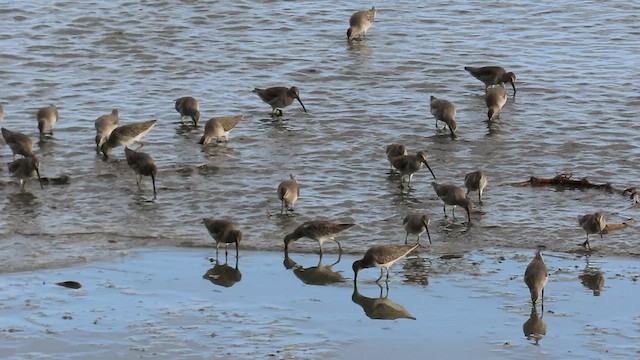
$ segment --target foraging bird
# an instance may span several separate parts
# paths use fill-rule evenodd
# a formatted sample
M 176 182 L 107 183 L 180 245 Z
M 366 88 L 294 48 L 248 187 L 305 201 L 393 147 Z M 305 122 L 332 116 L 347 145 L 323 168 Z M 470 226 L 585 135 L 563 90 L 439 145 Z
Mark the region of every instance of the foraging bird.
M 155 180 L 157 173 L 157 167 L 154 161 L 150 155 L 146 153 L 132 150 L 125 146 L 125 154 L 127 163 L 131 169 L 133 169 L 136 174 L 136 183 L 140 191 L 140 183 L 143 176 L 150 176 L 152 180 L 153 188 L 154 200 L 156 197 L 156 191 Z
M 373 7 L 369 10 L 359 11 L 354 13 L 350 18 L 349 23 L 350 27 L 347 31 L 347 37 L 348 41 L 352 41 L 352 40 L 360 35 L 366 38 L 366 33 L 369 28 L 373 25 L 377 11 L 375 7 Z
M 140 143 L 140 149 L 143 145 L 141 138 L 149 132 L 156 124 L 156 120 L 149 120 L 151 121 L 133 123 L 120 126 L 113 130 L 105 142 L 102 144 L 101 149 L 106 160 L 109 156 L 112 149 L 119 146 L 127 147 L 134 143 Z
M 485 102 L 488 109 L 488 114 L 487 112 L 488 120 L 490 121 L 498 117 L 501 111 L 502 107 L 506 104 L 507 100 L 507 95 L 506 90 L 502 87 L 494 87 L 487 90 L 485 97 Z
M 326 285 L 345 282 L 341 269 L 338 271 L 334 271 L 332 267 L 340 261 L 342 255 L 339 255 L 337 260 L 333 264 L 327 265 L 322 264 L 322 254 L 319 258 L 317 265 L 315 266 L 304 267 L 290 258 L 288 252 L 285 250 L 285 257 L 283 264 L 286 269 L 292 269 L 295 276 L 305 284 L 312 285 Z
M 496 85 L 502 85 L 505 83 L 510 83 L 513 89 L 513 95 L 516 96 L 516 89 L 515 85 L 516 79 L 516 75 L 512 72 L 507 72 L 504 68 L 496 66 L 487 66 L 483 67 L 465 67 L 464 69 L 477 79 L 481 81 L 485 84 L 485 92 L 489 86 Z
M 488 181 L 486 175 L 480 170 L 479 170 L 469 173 L 465 177 L 465 185 L 467 189 L 466 195 L 468 196 L 469 192 L 474 191 L 478 191 L 479 204 L 482 204 L 482 196 L 484 188 L 487 186 Z
M 193 122 L 193 125 L 196 126 L 200 118 L 199 103 L 195 98 L 189 96 L 176 99 L 175 104 L 175 110 L 180 113 L 181 118 L 180 120 L 183 125 L 183 117 L 190 117 Z
M 25 193 L 25 185 L 28 180 L 37 176 L 40 183 L 42 190 L 43 188 L 42 180 L 39 171 L 40 163 L 38 159 L 34 156 L 29 156 L 22 158 L 18 159 L 8 164 L 8 169 L 13 175 L 19 179 L 19 184 L 21 193 Z
M 393 159 L 392 164 L 401 174 L 401 183 L 400 187 L 403 188 L 403 180 L 405 176 L 409 175 L 408 188 L 411 188 L 410 184 L 412 179 L 413 174 L 420 170 L 422 168 L 423 164 L 427 166 L 428 169 L 431 173 L 434 179 L 436 178 L 434 174 L 427 161 L 427 151 L 420 151 L 413 155 L 407 155 L 399 156 Z
M 431 114 L 435 117 L 436 121 L 436 128 L 438 128 L 438 120 L 443 121 L 448 127 L 451 133 L 451 137 L 454 138 L 455 136 L 455 132 L 457 128 L 457 124 L 455 119 L 456 115 L 456 110 L 454 104 L 448 101 L 431 96 L 430 99 L 430 108 Z
M 94 124 L 96 131 L 96 135 L 95 139 L 96 145 L 100 150 L 100 148 L 108 138 L 112 131 L 118 126 L 119 120 L 119 114 L 118 109 L 112 109 L 112 111 L 110 114 L 101 116 L 96 119 Z
M 390 171 L 393 171 L 394 167 L 393 166 L 393 160 L 399 156 L 408 155 L 405 145 L 399 144 L 394 144 L 396 143 L 386 146 L 385 150 L 386 152 L 387 158 L 390 164 Z
M 300 186 L 295 176 L 291 174 L 290 179 L 281 182 L 278 187 L 278 195 L 282 205 L 281 208 L 281 214 L 284 214 L 285 208 L 289 211 L 294 211 L 293 207 L 298 198 L 300 194 Z
M 343 251 L 340 243 L 334 238 L 340 233 L 356 225 L 352 223 L 346 223 L 340 224 L 322 220 L 311 220 L 313 221 L 308 221 L 299 226 L 291 233 L 287 234 L 284 238 L 285 250 L 287 253 L 289 244 L 290 243 L 304 237 L 306 237 L 317 241 L 320 249 L 320 254 L 323 254 L 323 249 L 322 247 L 324 242 L 329 240 L 333 241 L 338 245 L 340 254 Z
M 239 243 L 242 239 L 242 232 L 240 231 L 235 223 L 229 220 L 217 220 L 208 218 L 204 218 L 203 222 L 209 233 L 216 242 L 216 257 L 218 252 L 218 248 L 221 242 L 225 245 L 225 256 L 227 256 L 227 249 L 229 243 L 236 243 L 236 256 L 238 256 L 238 247 Z
M 463 207 L 466 211 L 468 216 L 468 221 L 471 222 L 470 213 L 473 208 L 473 202 L 466 197 L 465 191 L 461 188 L 457 186 L 450 184 L 440 185 L 435 182 L 431 182 L 432 185 L 437 195 L 444 203 L 443 207 L 445 218 L 447 217 L 446 210 L 446 205 L 453 205 L 453 217 L 455 220 L 455 207 L 459 206 Z
M 600 234 L 602 239 L 603 235 L 602 233 L 606 227 L 606 221 L 604 215 L 599 212 L 595 212 L 597 213 L 582 215 L 584 216 L 578 216 L 578 222 L 581 227 L 585 230 L 587 234 L 587 238 L 585 242 L 580 245 L 587 248 L 591 250 L 589 242 L 589 234 Z
M 362 259 L 355 261 L 352 266 L 354 273 L 354 284 L 357 280 L 358 272 L 362 269 L 376 267 L 380 268 L 380 277 L 375 281 L 378 282 L 382 279 L 384 269 L 387 270 L 386 282 L 388 283 L 389 279 L 389 269 L 394 263 L 408 255 L 412 251 L 420 245 L 400 245 L 390 244 L 388 245 L 382 245 L 369 248 Z
M 272 108 L 272 116 L 276 116 L 279 110 L 279 116 L 283 115 L 282 109 L 292 104 L 294 99 L 298 100 L 304 111 L 307 112 L 305 107 L 300 98 L 299 91 L 297 87 L 294 86 L 290 88 L 282 87 L 274 87 L 263 89 L 256 88 L 252 91 L 259 96 L 261 100 L 269 104 Z
M 58 108 L 54 105 L 50 105 L 50 106 L 39 109 L 37 113 L 38 128 L 40 133 L 40 139 L 43 139 L 47 134 L 53 136 L 53 128 L 58 119 Z
M 408 238 L 409 234 L 417 234 L 417 244 L 419 243 L 420 235 L 426 232 L 428 236 L 430 245 L 432 243 L 428 227 L 431 221 L 429 216 L 427 214 L 417 213 L 413 213 L 406 215 L 403 221 L 403 226 L 406 232 L 405 243 L 406 245 Z
M 18 132 L 14 132 L 4 128 L 1 128 L 2 135 L 5 141 L 12 151 L 14 160 L 15 160 L 15 155 L 21 155 L 24 157 L 35 157 L 33 150 L 33 142 L 28 136 Z
M 531 309 L 530 317 L 523 325 L 523 332 L 525 337 L 526 335 L 527 340 L 534 339 L 536 345 L 546 334 L 547 330 L 547 326 L 543 318 L 543 314 L 539 316 L 535 304 Z
M 529 288 L 532 302 L 535 306 L 541 292 L 542 303 L 544 300 L 544 288 L 548 280 L 548 271 L 539 249 L 534 258 L 527 267 L 524 276 L 524 282 Z
M 367 316 L 372 319 L 393 320 L 403 318 L 415 320 L 417 319 L 403 307 L 388 298 L 388 287 L 386 287 L 387 293 L 383 297 L 383 289 L 380 285 L 380 296 L 377 298 L 366 297 L 360 294 L 357 287 L 357 283 L 354 283 L 354 288 L 352 296 L 352 301 L 361 306 Z
M 229 134 L 242 119 L 244 115 L 239 115 L 237 116 L 230 116 L 216 117 L 209 119 L 205 125 L 204 134 L 200 139 L 199 144 L 209 144 L 212 140 L 221 141 L 228 141 Z

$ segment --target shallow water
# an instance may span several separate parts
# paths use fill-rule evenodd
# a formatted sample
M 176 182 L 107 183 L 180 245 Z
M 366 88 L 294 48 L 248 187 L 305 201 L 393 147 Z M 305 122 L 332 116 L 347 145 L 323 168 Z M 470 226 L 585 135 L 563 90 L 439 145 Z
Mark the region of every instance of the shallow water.
M 605 358 L 623 359 L 638 358 L 640 337 L 639 318 L 630 305 L 637 299 L 640 268 L 636 260 L 594 256 L 589 259 L 571 254 L 546 252 L 545 258 L 550 274 L 545 293 L 544 310 L 537 306 L 538 321 L 531 327 L 531 307 L 528 291 L 522 279 L 523 269 L 532 257 L 529 251 L 491 250 L 468 252 L 463 258 L 448 259 L 426 252 L 411 255 L 392 268 L 388 290 L 382 289 L 386 300 L 379 300 L 381 289 L 373 282 L 379 273 L 374 269 L 365 269 L 358 276 L 357 293 L 353 288 L 352 255 L 345 255 L 330 270 L 343 276 L 343 281 L 320 286 L 307 285 L 300 274 L 313 272 L 319 261 L 317 254 L 292 254 L 285 262 L 280 252 L 242 252 L 237 265 L 231 256 L 226 269 L 238 269 L 240 280 L 221 286 L 202 277 L 212 275 L 206 249 L 139 249 L 120 259 L 61 269 L 4 274 L 0 278 L 0 312 L 2 316 L 0 354 L 5 359 L 112 358 L 250 359 L 261 358 L 287 359 L 366 358 L 420 358 L 427 354 L 434 359 L 463 358 L 553 359 L 564 358 L 598 359 Z M 414 319 L 372 320 L 365 314 L 380 314 L 383 303 L 401 307 Z M 84 286 L 77 290 L 59 287 L 54 283 L 64 280 L 77 280 Z M 326 255 L 320 262 L 326 267 L 336 262 L 336 255 Z M 524 330 L 534 329 L 545 336 L 527 339 Z M 599 281 L 585 280 L 586 274 Z M 214 271 L 222 280 L 224 272 Z M 174 266 L 165 266 L 169 258 Z
M 167 1 L 143 3 L 121 1 L 55 2 L 24 1 L 4 8 L 0 15 L 0 87 L 5 116 L 2 126 L 37 137 L 36 110 L 53 102 L 61 112 L 54 138 L 36 147 L 44 177 L 71 175 L 71 184 L 38 188 L 34 181 L 26 185 L 31 194 L 21 195 L 4 165 L 1 172 L 0 256 L 4 271 L 60 265 L 113 255 L 114 251 L 134 246 L 177 245 L 201 246 L 212 242 L 200 221 L 204 217 L 233 217 L 244 230 L 243 246 L 255 249 L 282 249 L 282 236 L 304 220 L 321 217 L 359 223 L 342 241 L 346 251 L 361 252 L 372 244 L 403 241 L 402 217 L 409 211 L 427 211 L 432 217 L 434 248 L 444 252 L 499 246 L 530 248 L 540 244 L 559 251 L 574 251 L 585 235 L 576 222 L 577 215 L 602 210 L 613 224 L 637 215 L 626 197 L 600 192 L 509 186 L 532 175 L 551 177 L 557 172 L 569 172 L 597 183 L 610 182 L 621 189 L 635 184 L 639 163 L 640 126 L 635 118 L 640 101 L 637 44 L 640 7 L 628 2 L 588 2 L 578 6 L 548 1 L 532 4 L 471 2 L 427 4 L 400 0 L 392 6 L 378 6 L 377 20 L 364 41 L 348 44 L 345 39 L 346 25 L 354 8 L 351 2 L 280 2 L 219 2 Z M 465 173 L 481 168 L 490 176 L 483 206 L 474 212 L 471 227 L 443 218 L 441 204 L 431 187 L 428 171 L 414 175 L 414 191 L 401 193 L 396 179 L 389 179 L 384 146 L 394 142 L 405 143 L 411 152 L 427 148 L 431 165 L 439 181 L 462 185 Z M 158 199 L 152 203 L 150 180 L 145 178 L 143 192 L 138 192 L 121 147 L 109 163 L 95 155 L 93 121 L 116 106 L 121 112 L 121 124 L 158 118 L 158 125 L 146 136 L 144 149 L 159 163 Z M 183 94 L 199 98 L 204 119 L 224 114 L 244 114 L 245 118 L 231 134 L 230 143 L 204 148 L 197 144 L 202 130 L 180 125 L 172 102 Z M 498 64 L 517 74 L 518 97 L 510 98 L 497 123 L 487 126 L 482 84 L 464 71 L 463 66 Z M 285 109 L 285 118 L 272 122 L 270 108 L 250 92 L 254 87 L 299 86 L 308 114 L 297 103 Z M 431 94 L 453 101 L 458 108 L 458 140 L 436 133 L 427 103 Z M 601 254 L 640 255 L 640 244 L 630 228 L 591 241 Z M 266 217 L 267 210 L 278 214 L 277 185 L 292 173 L 296 175 L 303 189 L 293 217 Z M 10 148 L 3 146 L 0 152 L 4 164 L 11 160 Z M 314 250 L 313 242 L 295 244 L 299 249 Z

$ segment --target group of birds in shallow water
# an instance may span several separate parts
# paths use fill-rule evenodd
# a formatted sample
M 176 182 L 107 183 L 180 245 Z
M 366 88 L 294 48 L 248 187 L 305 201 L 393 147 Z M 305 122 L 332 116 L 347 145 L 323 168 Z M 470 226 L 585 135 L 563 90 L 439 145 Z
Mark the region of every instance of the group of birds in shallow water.
M 156 120 L 120 125 L 118 109 L 113 109 L 111 113 L 95 119 L 96 141 L 96 150 L 108 159 L 113 148 L 124 146 L 127 163 L 136 173 L 136 182 L 139 189 L 142 176 L 151 176 L 154 200 L 157 196 L 155 182 L 158 169 L 153 159 L 149 154 L 138 151 L 143 145 L 141 139 L 156 125 Z M 420 236 L 426 232 L 431 244 L 429 229 L 430 219 L 427 214 L 413 213 L 404 217 L 403 224 L 406 232 L 405 245 L 390 244 L 373 247 L 367 250 L 363 258 L 353 263 L 354 283 L 360 270 L 373 267 L 380 267 L 380 282 L 386 269 L 386 281 L 390 280 L 388 268 L 420 246 Z M 488 122 L 498 117 L 508 97 L 503 84 L 509 83 L 516 95 L 515 74 L 497 66 L 464 67 L 470 74 L 484 83 Z M 20 190 L 24 193 L 26 180 L 36 177 L 42 182 L 39 171 L 40 163 L 33 151 L 33 142 L 29 137 L 21 133 L 2 128 L 3 138 L 12 151 L 14 159 L 8 166 L 10 172 L 19 179 Z M 466 175 L 464 181 L 467 191 L 455 185 L 432 182 L 432 186 L 437 195 L 443 202 L 443 212 L 447 218 L 446 205 L 453 206 L 452 213 L 455 220 L 455 206 L 464 207 L 469 223 L 474 204 L 467 194 L 472 191 L 478 191 L 478 202 L 482 205 L 482 194 L 488 182 L 485 174 L 479 170 Z M 410 189 L 413 175 L 425 165 L 435 180 L 435 175 L 428 163 L 426 150 L 410 154 L 403 144 L 392 144 L 386 147 L 386 153 L 392 172 L 397 171 L 400 176 L 400 187 Z M 284 237 L 285 255 L 292 242 L 304 237 L 318 241 L 321 255 L 323 243 L 328 240 L 336 241 L 341 253 L 342 247 L 335 237 L 356 224 L 338 224 L 320 219 L 306 222 Z M 305 111 L 298 87 L 275 87 L 253 90 L 260 99 L 272 107 L 271 116 L 282 116 L 283 109 L 297 100 Z M 239 243 L 242 239 L 242 233 L 232 220 L 204 219 L 203 223 L 216 243 L 216 254 L 220 244 L 225 244 L 225 256 L 229 244 L 235 243 L 237 256 Z M 533 304 L 544 297 L 544 288 L 548 279 L 547 269 L 539 249 L 526 269 L 524 279 L 530 290 Z M 215 141 L 228 141 L 230 132 L 243 118 L 239 116 L 212 117 L 206 123 L 199 143 L 205 145 Z M 453 139 L 457 130 L 456 109 L 451 101 L 430 96 L 430 110 L 436 121 L 437 130 L 439 121 L 444 122 Z M 374 6 L 369 10 L 356 12 L 351 16 L 347 37 L 349 42 L 364 36 L 375 20 L 376 10 Z M 290 179 L 280 182 L 277 192 L 281 205 L 281 215 L 292 210 L 300 194 L 300 186 L 294 175 Z M 53 134 L 53 128 L 58 119 L 58 109 L 53 105 L 39 109 L 36 115 L 41 142 Z M 175 100 L 175 109 L 180 115 L 182 123 L 187 116 L 197 128 L 200 118 L 199 101 L 187 95 Z M 601 234 L 607 225 L 602 213 L 582 215 L 578 219 L 579 225 L 587 232 L 587 240 L 581 245 L 590 249 L 589 234 Z M 409 235 L 417 235 L 416 245 L 407 244 Z M 128 147 L 136 142 L 140 147 L 135 151 Z M 0 122 L 5 115 L 0 103 Z

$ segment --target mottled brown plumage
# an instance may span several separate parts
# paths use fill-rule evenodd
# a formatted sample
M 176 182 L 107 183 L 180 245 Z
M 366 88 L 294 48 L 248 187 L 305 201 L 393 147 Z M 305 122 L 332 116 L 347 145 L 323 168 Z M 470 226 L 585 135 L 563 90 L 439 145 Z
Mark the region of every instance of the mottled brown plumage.
M 37 177 L 43 190 L 43 186 L 39 171 L 40 163 L 38 159 L 34 157 L 26 157 L 18 159 L 8 164 L 8 169 L 13 175 L 19 179 L 19 184 L 21 193 L 25 193 L 25 185 L 27 181 L 32 178 Z
M 524 276 L 524 282 L 529 288 L 532 302 L 535 306 L 541 292 L 542 303 L 544 300 L 544 288 L 548 280 L 548 272 L 540 251 L 538 249 L 534 258 L 527 267 Z
M 449 101 L 431 96 L 430 99 L 430 108 L 431 114 L 435 117 L 436 121 L 436 128 L 438 128 L 438 121 L 444 122 L 448 127 L 451 133 L 451 137 L 454 138 L 455 136 L 455 132 L 457 129 L 457 123 L 455 119 L 456 115 L 456 110 L 454 105 Z
M 154 161 L 150 155 L 146 153 L 132 150 L 125 146 L 125 154 L 127 163 L 131 169 L 133 169 L 136 174 L 136 183 L 140 191 L 140 183 L 143 176 L 150 176 L 152 180 L 153 187 L 153 191 L 154 199 L 156 198 L 156 190 L 155 181 L 157 173 L 157 167 Z
M 578 222 L 581 227 L 586 231 L 587 235 L 587 240 L 581 245 L 584 247 L 588 247 L 589 250 L 591 250 L 589 242 L 589 234 L 600 234 L 601 238 L 604 237 L 602 233 L 606 227 L 606 221 L 603 213 L 597 212 L 596 213 L 583 215 L 578 217 Z
M 369 248 L 362 259 L 355 261 L 352 266 L 354 273 L 354 282 L 356 282 L 358 273 L 361 269 L 376 267 L 380 268 L 380 277 L 375 281 L 378 282 L 382 279 L 384 269 L 388 270 L 387 271 L 386 283 L 389 281 L 389 269 L 394 263 L 408 255 L 412 251 L 420 245 L 418 244 L 414 245 L 382 245 Z
M 288 234 L 284 237 L 285 251 L 288 251 L 288 247 L 290 243 L 304 237 L 312 239 L 318 242 L 321 254 L 324 252 L 322 247 L 324 242 L 330 240 L 335 242 L 339 248 L 339 252 L 342 252 L 341 245 L 335 238 L 338 234 L 356 225 L 355 224 L 347 223 L 340 224 L 322 220 L 311 220 L 313 221 L 308 221 L 297 227 L 292 233 Z
M 175 109 L 181 116 L 180 120 L 183 124 L 183 117 L 190 117 L 195 127 L 200 119 L 199 102 L 195 98 L 188 96 L 176 99 L 175 104 Z
M 57 121 L 59 116 L 57 107 L 54 105 L 50 105 L 50 106 L 39 109 L 37 113 L 38 128 L 40 133 L 40 138 L 43 139 L 47 135 L 53 135 L 53 129 L 54 125 Z
M 203 222 L 209 233 L 216 242 L 216 257 L 218 252 L 218 248 L 221 243 L 225 245 L 225 257 L 227 254 L 227 245 L 231 243 L 236 243 L 236 256 L 238 256 L 238 247 L 239 243 L 242 239 L 242 233 L 234 222 L 229 220 L 221 220 L 205 218 Z
M 472 191 L 478 191 L 479 204 L 482 204 L 482 196 L 484 188 L 487 186 L 488 181 L 486 175 L 480 170 L 479 170 L 469 173 L 465 177 L 465 185 L 467 189 L 467 195 Z
M 385 150 L 387 157 L 388 160 L 390 164 L 390 170 L 393 170 L 393 160 L 399 156 L 408 155 L 405 145 L 401 144 L 397 144 L 396 143 L 386 146 Z
M 485 97 L 485 102 L 488 109 L 488 114 L 487 112 L 488 120 L 490 121 L 498 117 L 503 107 L 507 101 L 507 95 L 506 90 L 502 87 L 494 87 L 487 90 Z
M 411 213 L 406 215 L 403 221 L 403 226 L 406 232 L 405 244 L 407 244 L 409 234 L 417 235 L 417 243 L 419 243 L 420 237 L 425 231 L 427 233 L 430 245 L 432 242 L 428 227 L 431 221 L 429 216 L 427 214 L 419 213 Z
M 112 131 L 118 127 L 119 119 L 119 114 L 118 109 L 113 109 L 111 113 L 109 114 L 98 117 L 95 121 L 94 126 L 96 130 L 96 135 L 95 139 L 96 145 L 99 149 L 104 143 L 108 138 Z
M 517 78 L 513 72 L 507 72 L 504 68 L 497 66 L 486 66 L 484 67 L 465 67 L 465 70 L 473 76 L 485 84 L 485 91 L 489 86 L 496 85 L 501 85 L 506 83 L 510 83 L 513 89 L 513 94 L 515 97 L 516 91 L 515 83 Z
M 199 144 L 209 144 L 212 140 L 221 141 L 228 141 L 229 134 L 242 119 L 244 115 L 239 115 L 237 116 L 230 116 L 216 117 L 209 119 L 205 125 L 204 134 L 200 139 Z
M 281 214 L 284 214 L 285 209 L 289 211 L 294 211 L 293 207 L 298 198 L 300 194 L 300 186 L 295 176 L 290 175 L 290 179 L 281 182 L 278 187 L 278 195 L 281 202 Z
M 401 187 L 403 187 L 405 175 L 409 177 L 407 187 L 410 188 L 412 187 L 410 186 L 413 174 L 422 169 L 423 164 L 427 166 L 428 169 L 431 173 L 434 179 L 436 178 L 434 174 L 427 161 L 427 151 L 420 151 L 413 155 L 407 155 L 399 156 L 393 159 L 392 164 L 399 172 L 401 175 Z
M 366 37 L 366 33 L 373 24 L 377 11 L 375 7 L 373 7 L 369 10 L 359 11 L 354 13 L 350 18 L 349 23 L 350 27 L 347 31 L 347 37 L 348 41 L 352 41 L 354 39 L 359 36 Z
M 11 131 L 5 128 L 1 128 L 2 135 L 6 143 L 11 149 L 13 154 L 13 158 L 15 159 L 15 155 L 21 155 L 24 157 L 35 157 L 33 150 L 33 142 L 28 136 L 18 132 Z
M 441 185 L 435 182 L 431 182 L 432 186 L 436 192 L 437 196 L 444 202 L 443 209 L 445 217 L 447 217 L 446 210 L 446 205 L 453 205 L 452 213 L 455 220 L 455 207 L 459 206 L 463 207 L 466 211 L 468 216 L 468 221 L 471 222 L 470 214 L 473 207 L 473 202 L 466 197 L 465 191 L 461 188 L 457 186 L 450 184 Z
M 261 100 L 269 104 L 272 108 L 272 115 L 277 115 L 279 110 L 279 115 L 282 115 L 282 109 L 292 104 L 294 100 L 298 100 L 304 111 L 307 112 L 305 107 L 300 98 L 299 91 L 297 87 L 294 86 L 290 88 L 282 87 L 274 87 L 263 89 L 256 88 L 252 91 L 259 96 Z
M 106 141 L 101 145 L 101 149 L 106 159 L 110 154 L 111 150 L 116 147 L 121 146 L 127 147 L 134 143 L 139 143 L 141 148 L 143 145 L 141 141 L 143 136 L 147 134 L 156 123 L 156 120 L 149 120 L 151 121 L 133 123 L 120 126 L 113 130 Z

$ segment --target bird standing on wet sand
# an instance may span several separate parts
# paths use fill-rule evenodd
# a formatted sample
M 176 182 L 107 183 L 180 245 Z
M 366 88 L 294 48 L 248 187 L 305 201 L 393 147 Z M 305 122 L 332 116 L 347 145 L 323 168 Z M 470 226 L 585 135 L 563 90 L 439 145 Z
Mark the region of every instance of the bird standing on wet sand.
M 427 161 L 427 151 L 420 151 L 413 155 L 407 155 L 399 156 L 392 160 L 392 165 L 401 173 L 401 183 L 400 187 L 403 188 L 403 181 L 405 176 L 409 175 L 408 188 L 411 188 L 410 184 L 413 174 L 421 169 L 423 164 L 427 166 L 428 169 L 431 173 L 434 179 L 436 178 L 434 174 Z
M 1 128 L 2 135 L 7 145 L 11 148 L 13 154 L 13 158 L 15 161 L 15 155 L 21 155 L 24 157 L 35 157 L 35 154 L 33 152 L 33 142 L 28 136 L 18 132 L 11 131 L 5 128 Z
M 101 149 L 104 155 L 105 159 L 108 159 L 112 149 L 119 146 L 127 147 L 134 143 L 140 143 L 140 149 L 143 145 L 140 140 L 145 135 L 155 126 L 157 120 L 149 120 L 151 121 L 133 123 L 120 126 L 113 130 L 106 141 L 102 144 Z
M 180 119 L 181 124 L 183 124 L 183 117 L 190 117 L 193 122 L 193 125 L 196 126 L 200 118 L 199 103 L 195 98 L 188 96 L 176 99 L 175 104 L 175 110 L 180 113 L 181 118 Z
M 377 11 L 375 7 L 373 7 L 369 10 L 359 11 L 354 13 L 350 18 L 349 23 L 350 27 L 347 31 L 347 37 L 348 41 L 352 41 L 355 38 L 362 34 L 363 37 L 366 38 L 366 33 L 369 28 L 373 25 Z
M 136 183 L 140 191 L 140 183 L 143 176 L 150 176 L 152 180 L 153 187 L 153 191 L 154 199 L 156 198 L 156 191 L 155 180 L 157 173 L 157 167 L 154 161 L 151 156 L 146 153 L 132 150 L 125 146 L 125 154 L 127 163 L 131 169 L 133 169 L 136 174 Z
M 431 221 L 429 216 L 427 214 L 417 213 L 413 213 L 406 215 L 403 221 L 403 226 L 406 232 L 405 243 L 406 245 L 408 238 L 409 234 L 417 234 L 417 240 L 416 244 L 419 244 L 420 235 L 426 232 L 428 236 L 430 245 L 432 243 L 428 227 Z
M 278 110 L 281 117 L 283 114 L 282 109 L 292 104 L 295 98 L 299 102 L 306 114 L 307 111 L 300 98 L 299 91 L 297 87 L 294 86 L 290 88 L 282 87 L 274 87 L 263 89 L 256 88 L 252 91 L 259 96 L 261 100 L 269 104 L 272 108 L 272 116 L 278 115 Z
M 38 128 L 40 133 L 40 140 L 44 139 L 45 135 L 49 135 L 53 136 L 53 128 L 58 119 L 58 108 L 54 105 L 50 105 L 50 106 L 39 109 L 37 113 Z
M 390 170 L 392 173 L 394 168 L 393 165 L 393 160 L 399 156 L 408 155 L 405 145 L 399 144 L 394 144 L 396 143 L 386 146 L 385 150 L 387 157 L 388 160 L 390 164 Z
M 352 223 L 346 223 L 340 224 L 322 220 L 311 220 L 313 221 L 308 221 L 297 227 L 293 232 L 288 234 L 284 237 L 285 251 L 287 253 L 289 244 L 290 243 L 304 237 L 306 237 L 317 241 L 320 249 L 320 254 L 323 255 L 323 249 L 322 247 L 324 242 L 330 240 L 335 242 L 338 246 L 340 254 L 343 251 L 340 243 L 334 238 L 340 233 L 356 225 Z
M 294 211 L 293 207 L 299 196 L 300 192 L 300 186 L 295 176 L 291 174 L 290 179 L 281 182 L 278 187 L 278 195 L 281 202 L 281 215 L 284 214 L 285 208 L 289 211 Z
M 205 125 L 204 134 L 200 139 L 199 144 L 209 144 L 212 140 L 216 140 L 217 142 L 224 141 L 228 141 L 229 134 L 242 119 L 244 115 L 239 115 L 237 116 L 230 116 L 216 117 L 209 119 Z
M 446 210 L 446 205 L 452 205 L 453 207 L 452 213 L 455 220 L 455 207 L 459 206 L 463 207 L 466 211 L 468 216 L 468 221 L 471 222 L 470 213 L 473 208 L 473 202 L 466 197 L 465 191 L 461 188 L 457 186 L 450 184 L 440 185 L 435 182 L 431 183 L 437 195 L 444 203 L 443 208 L 445 218 L 447 217 Z
M 530 291 L 532 303 L 535 305 L 541 292 L 542 303 L 544 300 L 544 288 L 548 280 L 548 272 L 540 251 L 538 249 L 534 258 L 527 267 L 524 276 L 524 281 Z
M 430 108 L 431 114 L 435 117 L 436 121 L 436 127 L 438 130 L 438 120 L 443 121 L 448 127 L 451 133 L 451 137 L 455 139 L 455 132 L 457 128 L 457 124 L 455 119 L 456 115 L 456 110 L 454 104 L 448 101 L 431 96 L 430 99 Z
M 112 112 L 109 114 L 101 116 L 96 119 L 94 124 L 96 131 L 96 135 L 95 139 L 96 145 L 99 149 L 109 136 L 114 129 L 117 128 L 119 121 L 119 113 L 117 109 L 112 109 Z
M 387 270 L 386 282 L 388 283 L 389 279 L 389 269 L 394 263 L 408 255 L 412 251 L 420 245 L 399 245 L 391 244 L 389 245 L 382 245 L 369 248 L 362 259 L 355 261 L 352 266 L 354 273 L 354 284 L 357 280 L 358 272 L 362 269 L 374 267 L 380 268 L 380 277 L 375 281 L 378 282 L 382 279 L 384 269 Z
M 487 66 L 483 67 L 465 67 L 464 69 L 477 79 L 481 81 L 485 84 L 485 92 L 489 86 L 496 85 L 502 85 L 505 83 L 510 83 L 513 89 L 513 94 L 515 97 L 516 91 L 515 83 L 516 81 L 516 75 L 512 72 L 507 72 L 504 68 L 496 66 Z
M 485 102 L 488 109 L 488 114 L 487 112 L 488 120 L 490 121 L 498 117 L 501 111 L 502 107 L 506 104 L 507 100 L 507 95 L 506 90 L 502 87 L 494 87 L 487 90 L 485 97 Z
M 482 196 L 484 188 L 486 187 L 488 182 L 485 174 L 480 170 L 479 170 L 469 173 L 465 177 L 465 185 L 467 189 L 466 195 L 468 196 L 469 192 L 474 191 L 478 191 L 479 204 L 482 204 Z
M 606 227 L 606 221 L 604 215 L 599 212 L 595 212 L 597 213 L 582 215 L 584 216 L 578 216 L 578 222 L 581 227 L 585 230 L 587 234 L 587 238 L 585 242 L 580 245 L 587 248 L 591 250 L 589 242 L 589 234 L 600 234 L 601 238 L 604 237 L 602 233 Z
M 20 158 L 8 164 L 8 169 L 13 175 L 19 179 L 19 184 L 21 193 L 25 193 L 25 187 L 26 181 L 37 176 L 40 183 L 42 190 L 43 188 L 42 180 L 39 171 L 40 161 L 34 156 L 30 156 L 28 157 Z
M 218 248 L 221 242 L 225 245 L 225 256 L 227 256 L 227 249 L 229 243 L 236 243 L 236 256 L 238 256 L 238 247 L 239 243 L 242 239 L 242 232 L 240 231 L 235 223 L 229 220 L 217 220 L 208 218 L 204 218 L 203 222 L 209 233 L 216 242 L 216 258 L 218 253 Z

